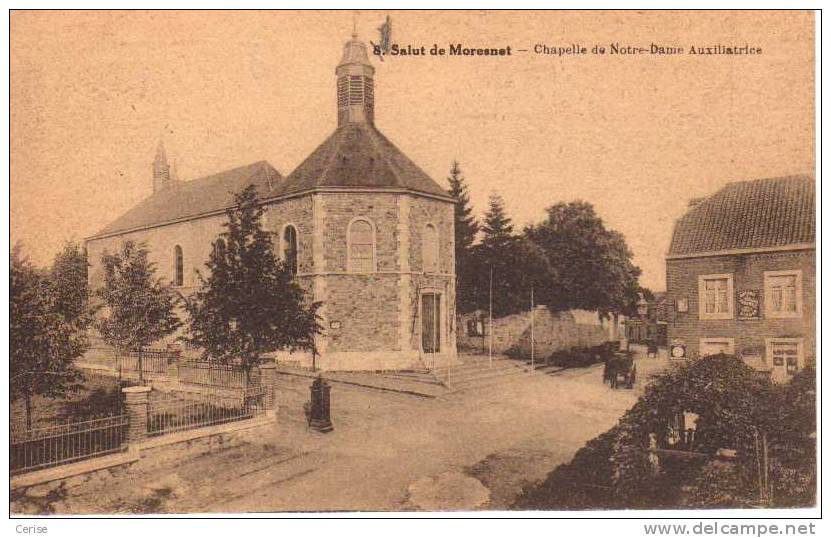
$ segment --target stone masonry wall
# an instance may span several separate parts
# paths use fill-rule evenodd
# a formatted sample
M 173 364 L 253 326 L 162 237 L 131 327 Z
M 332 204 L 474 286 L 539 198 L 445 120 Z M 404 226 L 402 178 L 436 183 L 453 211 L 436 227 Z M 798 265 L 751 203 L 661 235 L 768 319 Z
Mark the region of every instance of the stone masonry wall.
M 607 324 L 600 321 L 594 311 L 587 316 L 575 316 L 571 311 L 559 312 L 551 312 L 544 308 L 538 308 L 534 315 L 534 355 L 538 358 L 546 357 L 554 351 L 578 347 L 590 347 L 609 341 L 611 332 Z M 493 319 L 493 349 L 496 354 L 509 352 L 526 358 L 530 357 L 531 339 L 531 311 Z M 459 315 L 458 348 L 477 353 L 487 352 L 489 344 L 489 334 L 487 313 Z M 485 336 L 472 336 L 468 334 L 468 320 L 482 318 Z M 592 323 L 578 323 L 576 317 L 583 321 L 593 319 Z
M 350 222 L 356 217 L 364 217 L 370 220 L 375 227 L 377 272 L 394 271 L 399 269 L 397 260 L 398 240 L 398 214 L 397 195 L 378 193 L 355 193 L 327 194 L 322 196 L 325 215 L 323 242 L 326 272 L 347 272 L 347 230 Z
M 400 350 L 398 308 L 398 208 L 397 195 L 376 193 L 323 194 L 324 229 L 323 235 L 325 286 L 327 353 L 348 352 L 372 352 Z M 376 260 L 376 272 L 364 274 L 349 274 L 347 264 L 347 233 L 350 222 L 357 217 L 364 217 L 370 220 L 375 228 Z
M 283 200 L 269 204 L 264 217 L 264 228 L 272 232 L 275 250 L 278 254 L 281 253 L 282 235 L 285 225 L 292 224 L 296 229 L 298 246 L 298 274 L 313 272 L 313 219 L 312 200 L 311 195 Z

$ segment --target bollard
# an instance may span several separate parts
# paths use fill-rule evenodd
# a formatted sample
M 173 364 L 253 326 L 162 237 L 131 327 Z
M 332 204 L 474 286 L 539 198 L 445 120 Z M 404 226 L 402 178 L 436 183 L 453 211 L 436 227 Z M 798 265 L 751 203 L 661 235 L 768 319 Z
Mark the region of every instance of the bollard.
M 130 443 L 138 442 L 146 438 L 148 430 L 149 399 L 151 387 L 144 386 L 125 387 L 121 390 L 125 397 L 125 410 L 129 420 L 127 435 L 127 442 Z
M 320 375 L 313 382 L 311 386 L 310 418 L 309 425 L 313 428 L 320 432 L 329 432 L 333 430 L 333 427 L 330 416 L 330 392 L 331 386 L 323 380 Z

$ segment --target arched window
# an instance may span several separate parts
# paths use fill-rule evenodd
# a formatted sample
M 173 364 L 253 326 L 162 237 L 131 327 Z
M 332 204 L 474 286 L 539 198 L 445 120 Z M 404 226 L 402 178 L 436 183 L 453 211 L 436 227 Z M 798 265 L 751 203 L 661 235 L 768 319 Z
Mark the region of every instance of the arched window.
M 375 231 L 371 221 L 364 219 L 356 219 L 349 225 L 347 241 L 348 249 L 348 269 L 352 272 L 375 272 Z
M 219 238 L 214 242 L 215 259 L 221 260 L 225 257 L 226 247 L 225 241 L 221 238 Z
M 174 286 L 183 286 L 184 277 L 184 273 L 183 252 L 181 246 L 176 245 L 174 249 L 175 255 L 175 269 Z
M 438 235 L 436 227 L 432 224 L 427 224 L 424 229 L 422 240 L 422 249 L 423 271 L 426 273 L 438 273 L 439 246 L 438 241 Z
M 298 256 L 297 233 L 295 227 L 292 225 L 287 225 L 284 229 L 282 237 L 282 259 L 286 267 L 291 274 L 296 274 L 298 269 Z

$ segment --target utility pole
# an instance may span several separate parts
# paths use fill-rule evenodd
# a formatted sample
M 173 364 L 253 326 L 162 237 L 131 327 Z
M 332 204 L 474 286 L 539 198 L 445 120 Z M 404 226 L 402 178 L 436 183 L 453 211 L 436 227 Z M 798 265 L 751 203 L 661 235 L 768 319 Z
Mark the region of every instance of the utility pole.
M 532 284 L 531 291 L 531 372 L 533 372 L 535 368 L 535 309 L 534 292 L 534 288 Z
M 489 291 L 489 328 L 488 326 L 489 334 L 489 367 L 492 367 L 493 349 L 493 268 L 491 264 L 490 270 Z

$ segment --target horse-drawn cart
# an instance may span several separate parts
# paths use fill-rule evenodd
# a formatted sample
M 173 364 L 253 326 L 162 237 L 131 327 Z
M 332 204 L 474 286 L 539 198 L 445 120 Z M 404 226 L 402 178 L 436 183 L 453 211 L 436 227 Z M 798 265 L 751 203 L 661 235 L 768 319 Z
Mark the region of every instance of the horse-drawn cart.
M 615 389 L 622 385 L 629 389 L 633 388 L 636 380 L 636 366 L 632 356 L 627 354 L 616 354 L 606 360 L 603 372 L 603 379 L 604 383 L 608 382 L 611 388 Z

